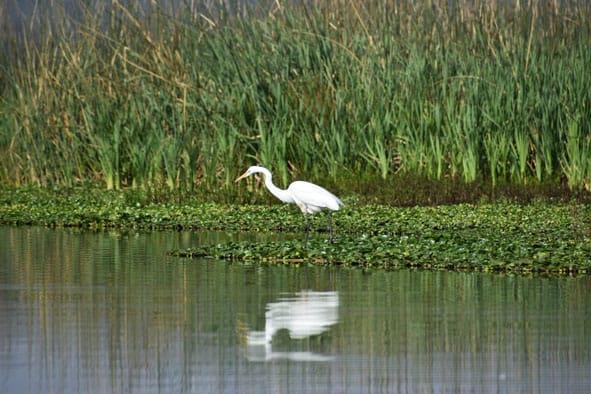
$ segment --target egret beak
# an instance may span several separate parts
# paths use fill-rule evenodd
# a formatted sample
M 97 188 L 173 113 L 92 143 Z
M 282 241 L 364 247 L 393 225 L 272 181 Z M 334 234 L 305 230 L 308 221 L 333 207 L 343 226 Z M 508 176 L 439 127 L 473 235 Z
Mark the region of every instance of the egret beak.
M 247 177 L 248 175 L 249 177 L 248 171 L 246 172 L 238 177 L 239 178 L 236 178 L 234 182 L 238 182 L 242 179 Z

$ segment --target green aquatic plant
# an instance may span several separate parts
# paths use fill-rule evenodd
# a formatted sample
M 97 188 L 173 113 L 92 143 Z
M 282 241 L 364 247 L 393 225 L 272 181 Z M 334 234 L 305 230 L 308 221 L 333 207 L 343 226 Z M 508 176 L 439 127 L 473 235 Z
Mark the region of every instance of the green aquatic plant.
M 485 180 L 498 187 L 546 182 L 575 191 L 590 189 L 588 134 L 591 126 L 591 52 L 589 48 L 591 7 L 588 2 L 493 2 L 480 0 L 449 6 L 448 1 L 367 1 L 352 7 L 348 2 L 332 1 L 276 6 L 276 2 L 256 1 L 257 6 L 234 15 L 226 9 L 196 10 L 184 1 L 173 11 L 160 4 L 147 13 L 135 4 L 97 0 L 92 10 L 81 0 L 76 23 L 57 7 L 49 7 L 31 20 L 22 37 L 2 28 L 0 63 L 0 181 L 7 185 L 68 186 L 91 182 L 113 190 L 131 187 L 156 192 L 165 188 L 171 194 L 201 190 L 209 195 L 226 194 L 232 178 L 247 165 L 260 164 L 271 167 L 281 181 L 301 177 L 319 182 L 328 179 L 337 184 L 351 184 L 360 178 L 386 182 L 401 174 L 415 180 L 454 181 L 458 189 Z M 11 15 L 5 10 L 6 2 L 0 3 L 0 15 Z
M 462 204 L 449 206 L 401 207 L 362 203 L 357 198 L 344 198 L 345 208 L 335 214 L 336 243 L 328 242 L 328 218 L 321 214 L 313 218 L 315 231 L 307 245 L 301 235 L 294 239 L 267 243 L 231 243 L 196 247 L 189 250 L 173 251 L 175 255 L 211 257 L 257 264 L 327 264 L 390 269 L 408 267 L 418 268 L 514 272 L 537 272 L 567 274 L 591 273 L 591 209 L 589 204 L 536 202 L 531 204 L 501 203 Z M 205 230 L 300 233 L 304 220 L 296 208 L 282 205 L 233 205 L 187 201 L 155 201 L 139 191 L 109 191 L 73 189 L 63 190 L 35 189 L 0 189 L 0 225 L 42 225 L 52 227 L 77 227 L 89 229 L 166 229 L 199 231 Z
M 586 274 L 591 272 L 591 241 L 580 242 L 569 239 L 548 238 L 548 234 L 520 235 L 516 232 L 501 234 L 497 231 L 475 231 L 470 229 L 461 231 L 441 231 L 424 234 L 409 234 L 345 236 L 334 242 L 318 239 L 308 242 L 297 240 L 264 243 L 236 242 L 203 246 L 182 250 L 169 252 L 172 256 L 185 257 L 205 257 L 256 264 L 281 264 L 298 265 L 302 264 L 335 265 L 350 267 L 392 269 L 409 268 L 459 270 L 494 272 L 574 274 Z

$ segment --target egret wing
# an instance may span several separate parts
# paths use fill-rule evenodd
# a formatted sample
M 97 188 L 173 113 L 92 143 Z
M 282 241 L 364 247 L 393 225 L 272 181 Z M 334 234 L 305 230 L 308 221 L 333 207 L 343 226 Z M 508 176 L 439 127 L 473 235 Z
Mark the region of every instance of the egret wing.
M 332 210 L 338 210 L 342 204 L 340 199 L 322 187 L 309 182 L 301 181 L 295 181 L 288 186 L 288 191 L 298 200 L 305 204 L 322 208 L 328 208 Z

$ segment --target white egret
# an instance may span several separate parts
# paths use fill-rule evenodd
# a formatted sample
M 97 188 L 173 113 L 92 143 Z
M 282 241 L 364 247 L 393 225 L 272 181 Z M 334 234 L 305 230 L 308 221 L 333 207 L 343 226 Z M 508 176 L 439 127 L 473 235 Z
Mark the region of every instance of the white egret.
M 304 215 L 306 222 L 306 238 L 309 231 L 307 215 L 317 213 L 324 209 L 329 209 L 330 227 L 329 225 L 330 237 L 332 241 L 332 218 L 331 211 L 338 211 L 343 204 L 340 199 L 325 189 L 315 184 L 304 181 L 295 181 L 290 184 L 288 188 L 284 190 L 279 188 L 273 184 L 271 172 L 266 168 L 259 166 L 251 166 L 240 176 L 234 181 L 237 182 L 244 178 L 257 173 L 262 173 L 264 176 L 265 185 L 270 192 L 280 200 L 286 203 L 295 203 L 300 209 Z

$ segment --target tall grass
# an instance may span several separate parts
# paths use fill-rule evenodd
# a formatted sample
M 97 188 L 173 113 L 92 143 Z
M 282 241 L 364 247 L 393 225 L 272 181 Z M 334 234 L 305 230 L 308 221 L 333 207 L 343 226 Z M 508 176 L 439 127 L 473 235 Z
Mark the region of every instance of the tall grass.
M 235 175 L 254 162 L 270 167 L 281 184 L 294 177 L 344 179 L 367 176 L 387 179 L 400 172 L 434 179 L 453 178 L 469 182 L 482 179 L 497 183 L 559 182 L 564 179 L 573 190 L 591 188 L 591 8 L 585 1 L 555 2 L 424 1 L 310 2 L 305 6 L 271 2 L 250 9 L 237 3 L 230 5 L 145 9 L 138 5 L 96 1 L 90 10 L 81 1 L 77 19 L 54 10 L 47 18 L 36 17 L 23 32 L 25 40 L 7 30 L 1 32 L 5 44 L 0 83 L 0 181 L 11 184 L 70 185 L 83 181 L 100 182 L 112 190 L 123 187 L 178 190 L 229 188 Z

